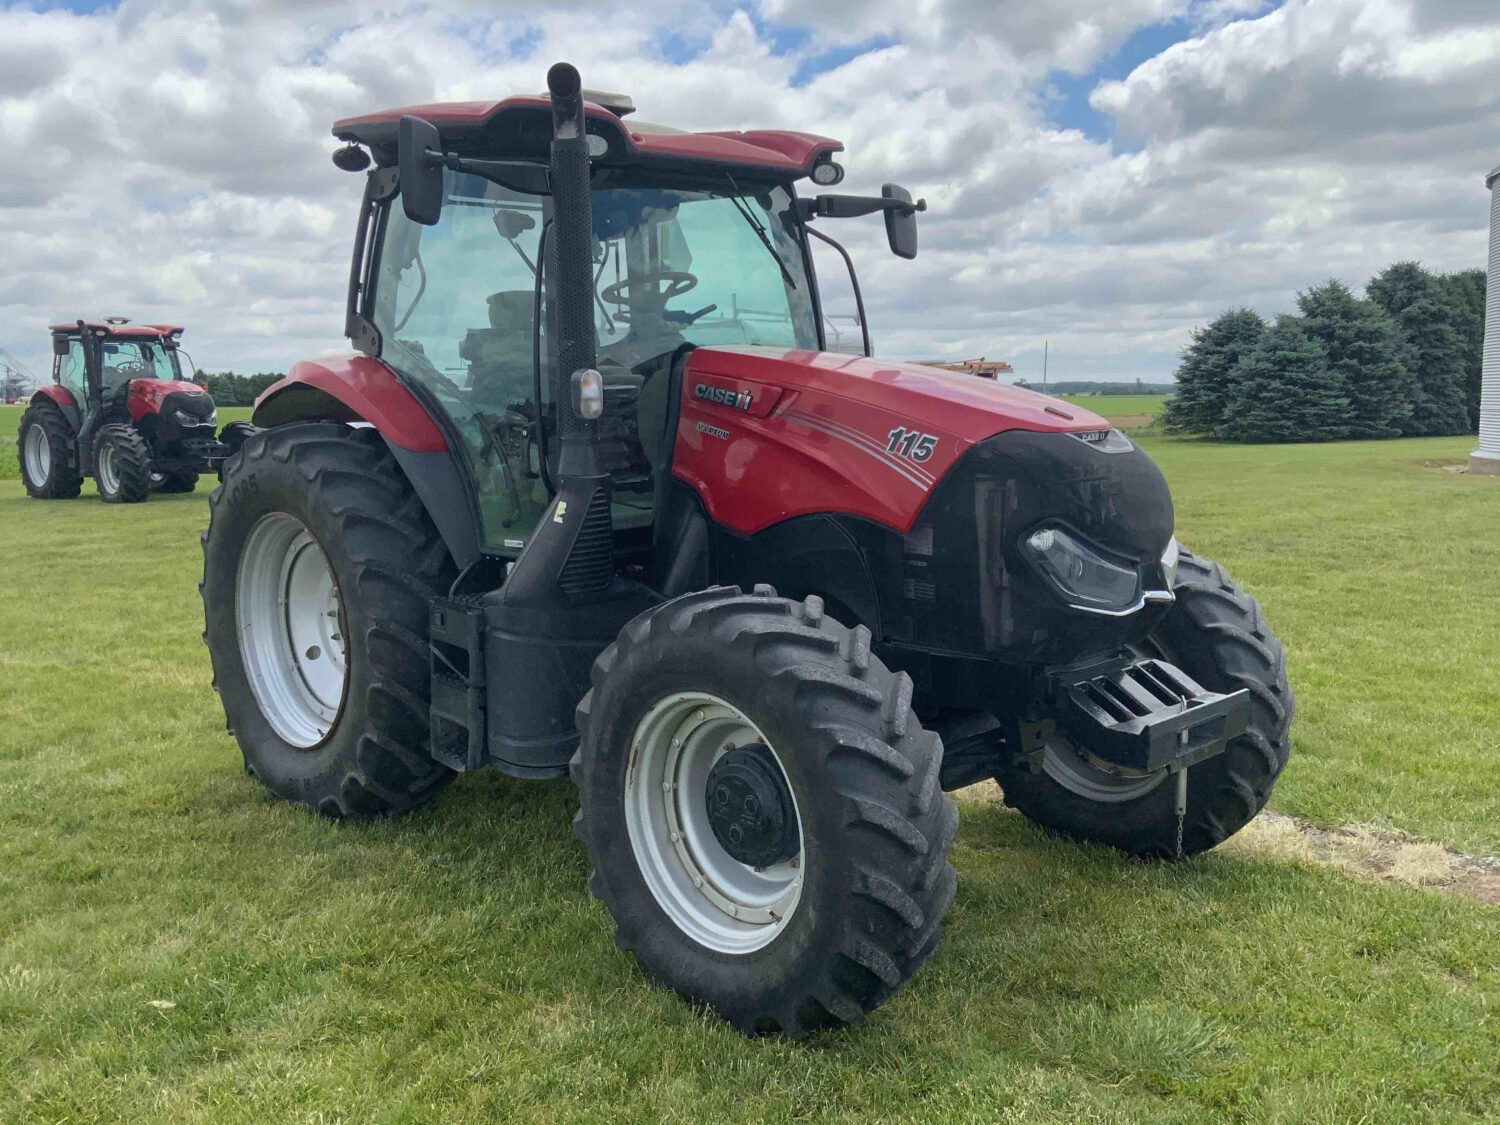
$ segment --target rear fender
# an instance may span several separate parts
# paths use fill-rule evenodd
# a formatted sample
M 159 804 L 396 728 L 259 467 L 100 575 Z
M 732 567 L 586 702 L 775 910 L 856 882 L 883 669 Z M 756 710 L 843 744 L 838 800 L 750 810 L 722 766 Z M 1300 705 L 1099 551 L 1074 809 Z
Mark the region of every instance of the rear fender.
M 75 434 L 81 429 L 82 415 L 74 396 L 63 386 L 56 384 L 40 387 L 33 395 L 29 404 L 34 406 L 44 402 L 49 402 L 56 406 L 64 416 Z
M 287 376 L 268 388 L 257 400 L 251 422 L 261 429 L 309 421 L 329 421 L 371 426 L 380 433 L 430 515 L 458 568 L 465 568 L 480 559 L 477 512 L 473 508 L 472 489 L 439 426 L 421 402 L 383 362 L 367 356 L 352 355 L 296 363 Z

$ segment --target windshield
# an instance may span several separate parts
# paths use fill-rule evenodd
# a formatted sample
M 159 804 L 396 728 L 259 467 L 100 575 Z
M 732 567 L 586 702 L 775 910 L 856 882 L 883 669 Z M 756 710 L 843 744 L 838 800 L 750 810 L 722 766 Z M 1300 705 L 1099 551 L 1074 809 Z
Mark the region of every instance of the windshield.
M 781 186 L 746 194 L 727 176 L 722 187 L 700 190 L 621 187 L 595 190 L 593 200 L 596 279 L 596 319 L 601 357 L 631 369 L 683 345 L 749 344 L 812 349 L 818 348 L 815 316 L 789 193 Z
M 100 344 L 102 381 L 106 387 L 119 385 L 129 379 L 177 380 L 179 376 L 175 353 L 155 341 L 120 341 L 106 340 Z
M 542 332 L 535 332 L 537 279 L 551 200 L 520 193 L 473 174 L 445 172 L 445 201 L 438 223 L 427 227 L 408 220 L 398 198 L 386 211 L 368 313 L 381 335 L 381 359 L 430 392 L 460 434 L 478 491 L 485 546 L 502 554 L 520 549 L 550 500 L 551 467 L 557 455 L 546 298 L 552 285 L 543 277 Z M 618 172 L 599 172 L 594 193 L 594 309 L 606 396 L 601 452 L 614 480 L 615 527 L 643 526 L 651 521 L 655 474 L 669 445 L 665 368 L 684 345 L 748 344 L 817 349 L 816 318 L 791 194 L 785 188 L 698 181 L 684 187 L 649 186 Z M 534 344 L 541 349 L 540 395 L 533 367 Z

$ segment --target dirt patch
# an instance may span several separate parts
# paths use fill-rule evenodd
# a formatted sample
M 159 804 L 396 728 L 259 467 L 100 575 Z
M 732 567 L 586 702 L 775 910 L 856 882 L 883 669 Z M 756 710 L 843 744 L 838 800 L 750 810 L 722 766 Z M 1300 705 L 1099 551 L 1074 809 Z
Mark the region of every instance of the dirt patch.
M 1388 882 L 1458 894 L 1487 905 L 1500 906 L 1500 859 L 1470 856 L 1448 850 L 1438 844 L 1413 839 L 1402 833 L 1361 824 L 1327 830 L 1279 813 L 1264 812 L 1223 845 L 1223 849 L 1271 859 L 1304 861 L 1332 867 L 1356 878 Z M 1002 792 L 994 781 L 987 781 L 964 788 L 953 795 L 961 802 L 1000 805 Z
M 1263 813 L 1225 844 L 1226 848 L 1274 858 L 1306 860 L 1339 869 L 1355 877 L 1392 882 L 1455 893 L 1488 905 L 1500 905 L 1500 860 L 1457 853 L 1431 842 L 1415 840 L 1399 832 L 1367 825 L 1354 825 L 1331 829 L 1320 828 L 1281 814 Z

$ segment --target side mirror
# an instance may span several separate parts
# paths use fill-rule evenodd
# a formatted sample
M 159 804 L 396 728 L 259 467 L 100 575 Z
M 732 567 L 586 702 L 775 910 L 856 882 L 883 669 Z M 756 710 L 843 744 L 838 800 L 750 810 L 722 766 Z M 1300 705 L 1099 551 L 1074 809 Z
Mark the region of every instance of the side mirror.
M 884 216 L 890 249 L 896 255 L 904 259 L 914 259 L 918 249 L 918 239 L 916 213 L 921 208 L 913 202 L 910 192 L 898 185 L 886 183 L 882 188 L 882 198 L 906 205 L 885 209 Z
M 55 356 L 64 357 L 68 356 L 70 352 L 70 342 L 65 336 L 55 335 L 52 338 L 52 351 Z
M 400 118 L 397 137 L 400 190 L 404 211 L 408 219 L 422 225 L 433 225 L 438 222 L 443 204 L 443 167 L 440 136 L 435 126 L 423 119 L 412 115 L 405 115 Z

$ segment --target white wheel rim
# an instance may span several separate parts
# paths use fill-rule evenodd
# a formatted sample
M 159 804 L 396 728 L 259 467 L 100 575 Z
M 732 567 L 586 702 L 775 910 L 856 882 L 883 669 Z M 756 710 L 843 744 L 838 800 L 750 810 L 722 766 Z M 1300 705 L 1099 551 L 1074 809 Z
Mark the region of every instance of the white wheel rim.
M 336 723 L 346 691 L 346 643 L 339 591 L 323 550 L 305 526 L 293 517 L 279 513 L 263 516 L 252 528 L 240 558 L 237 575 L 236 614 L 243 665 L 260 710 L 278 736 L 292 746 L 307 749 L 319 744 Z
M 33 425 L 27 433 L 24 445 L 24 457 L 27 474 L 33 484 L 42 485 L 49 477 L 51 456 L 49 439 L 42 425 Z
M 759 870 L 735 860 L 718 841 L 708 819 L 706 781 L 715 763 L 730 750 L 758 743 L 768 748 L 786 780 L 785 767 L 771 743 L 741 710 L 707 693 L 676 693 L 654 704 L 633 731 L 625 788 L 626 828 L 638 867 L 656 902 L 682 932 L 702 946 L 727 954 L 746 954 L 765 947 L 782 933 L 801 900 L 804 874 L 805 835 L 794 792 L 792 799 L 801 846 L 795 857 Z
M 119 479 L 116 462 L 116 454 L 114 446 L 107 442 L 101 446 L 99 454 L 97 473 L 99 487 L 106 492 L 112 494 L 119 490 Z
M 1119 803 L 1137 799 L 1156 789 L 1167 777 L 1166 771 L 1143 773 L 1115 766 L 1076 747 L 1061 734 L 1055 733 L 1045 743 L 1041 762 L 1043 772 L 1066 789 L 1088 800 L 1104 803 Z

